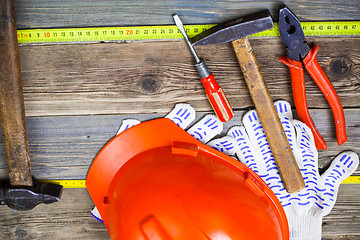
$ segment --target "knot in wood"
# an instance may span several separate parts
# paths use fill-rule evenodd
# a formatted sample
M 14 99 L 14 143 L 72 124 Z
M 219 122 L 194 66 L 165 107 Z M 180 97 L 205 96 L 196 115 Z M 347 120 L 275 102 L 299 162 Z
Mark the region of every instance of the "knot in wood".
M 23 238 L 27 235 L 27 231 L 23 229 L 17 229 L 15 232 L 15 236 L 18 238 Z
M 331 72 L 337 75 L 344 76 L 349 72 L 351 65 L 349 61 L 345 58 L 335 58 L 337 59 L 333 59 L 330 64 L 330 68 Z
M 152 93 L 156 92 L 158 90 L 160 83 L 159 85 L 158 81 L 157 81 L 152 78 L 148 77 L 144 79 L 143 79 L 141 83 L 142 88 L 146 91 Z

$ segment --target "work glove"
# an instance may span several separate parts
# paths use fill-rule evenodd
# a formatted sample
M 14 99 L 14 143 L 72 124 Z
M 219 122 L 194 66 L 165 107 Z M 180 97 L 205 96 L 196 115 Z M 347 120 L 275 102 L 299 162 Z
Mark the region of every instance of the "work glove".
M 277 101 L 274 104 L 303 177 L 305 182 L 305 188 L 298 192 L 292 193 L 288 193 L 285 189 L 280 177 L 279 172 L 262 126 L 257 113 L 255 110 L 249 111 L 243 118 L 243 126 L 236 126 L 229 129 L 228 134 L 236 140 L 235 153 L 239 160 L 259 175 L 273 191 L 280 201 L 285 211 L 288 220 L 291 240 L 321 240 L 321 234 L 322 218 L 329 214 L 335 203 L 340 183 L 357 169 L 359 162 L 358 155 L 354 152 L 347 151 L 340 154 L 333 160 L 329 168 L 320 176 L 318 169 L 318 154 L 311 130 L 303 123 L 293 119 L 290 104 L 285 101 Z M 221 145 L 212 146 L 221 151 Z

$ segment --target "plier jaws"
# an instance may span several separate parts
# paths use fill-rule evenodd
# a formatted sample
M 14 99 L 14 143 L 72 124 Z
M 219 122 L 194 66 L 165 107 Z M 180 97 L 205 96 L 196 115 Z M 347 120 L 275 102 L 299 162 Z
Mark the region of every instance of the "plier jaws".
M 289 67 L 290 71 L 294 99 L 297 112 L 301 121 L 305 122 L 312 131 L 317 149 L 327 149 L 327 147 L 324 139 L 318 131 L 309 113 L 307 104 L 305 86 L 304 73 L 303 66 L 323 93 L 331 108 L 335 121 L 336 132 L 338 145 L 340 145 L 347 141 L 344 111 L 340 100 L 333 86 L 316 59 L 316 55 L 319 49 L 317 44 L 313 48 L 309 48 L 304 36 L 299 20 L 285 7 L 280 10 L 279 19 L 279 31 L 287 50 L 287 56 L 280 57 L 280 61 Z
M 279 29 L 280 35 L 285 45 L 287 52 L 288 57 L 294 60 L 301 61 L 305 58 L 309 51 L 309 47 L 306 40 L 300 23 L 296 17 L 285 7 L 280 10 L 279 17 Z

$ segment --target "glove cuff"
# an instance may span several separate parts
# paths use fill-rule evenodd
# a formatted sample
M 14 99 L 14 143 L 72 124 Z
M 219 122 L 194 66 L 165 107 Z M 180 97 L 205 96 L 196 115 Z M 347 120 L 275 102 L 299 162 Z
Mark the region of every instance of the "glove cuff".
M 297 214 L 292 212 L 291 214 L 287 214 L 288 221 L 289 225 L 290 236 L 290 240 L 321 240 L 322 228 L 322 217 L 318 215 L 314 215 L 309 213 L 305 214 Z

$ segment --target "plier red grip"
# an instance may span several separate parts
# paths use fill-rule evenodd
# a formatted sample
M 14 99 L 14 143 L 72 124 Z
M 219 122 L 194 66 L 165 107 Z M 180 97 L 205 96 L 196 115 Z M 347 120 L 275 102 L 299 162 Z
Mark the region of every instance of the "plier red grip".
M 340 145 L 347 141 L 344 111 L 339 98 L 333 86 L 316 59 L 316 55 L 319 48 L 317 44 L 311 49 L 310 49 L 305 39 L 300 23 L 296 17 L 285 7 L 280 10 L 279 21 L 279 28 L 280 34 L 286 46 L 288 55 L 285 57 L 280 57 L 280 61 L 289 67 L 290 71 L 294 98 L 297 112 L 300 120 L 306 123 L 311 129 L 313 133 L 315 142 L 317 149 L 327 149 L 327 147 L 324 139 L 320 134 L 310 116 L 308 109 L 306 97 L 304 74 L 303 65 L 322 92 L 327 100 L 332 110 L 335 120 L 336 132 L 338 145 Z

